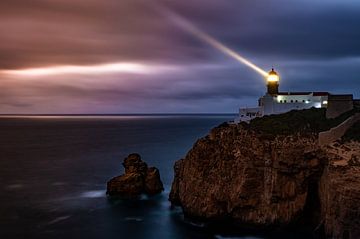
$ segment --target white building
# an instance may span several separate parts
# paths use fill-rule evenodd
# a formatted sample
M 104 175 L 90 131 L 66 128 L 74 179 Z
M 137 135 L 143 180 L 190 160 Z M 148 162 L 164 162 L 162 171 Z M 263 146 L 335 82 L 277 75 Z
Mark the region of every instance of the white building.
M 279 114 L 294 110 L 308 109 L 313 107 L 318 108 L 327 108 L 329 93 L 327 92 L 279 92 L 279 77 L 277 73 L 272 69 L 269 73 L 267 79 L 267 93 L 259 99 L 259 103 L 258 107 L 252 108 L 240 108 L 239 113 L 239 117 L 234 122 L 249 121 L 254 118 L 265 116 L 263 115 Z

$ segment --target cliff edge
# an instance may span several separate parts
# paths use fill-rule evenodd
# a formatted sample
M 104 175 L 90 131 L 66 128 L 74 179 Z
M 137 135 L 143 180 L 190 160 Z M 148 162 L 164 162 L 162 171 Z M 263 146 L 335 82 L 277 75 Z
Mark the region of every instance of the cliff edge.
M 212 130 L 209 135 L 197 141 L 185 158 L 175 162 L 175 176 L 169 198 L 173 205 L 181 206 L 185 215 L 189 218 L 210 221 L 230 221 L 238 225 L 265 228 L 270 227 L 287 226 L 292 224 L 312 226 L 313 230 L 322 231 L 330 238 L 360 238 L 360 176 L 359 172 L 360 146 L 357 134 L 360 124 L 355 124 L 343 138 L 328 145 L 320 146 L 318 136 L 320 132 L 328 130 L 342 122 L 355 112 L 349 112 L 335 119 L 327 120 L 325 116 L 325 110 L 311 109 L 300 111 L 294 111 L 281 115 L 269 116 L 254 120 L 249 124 L 224 124 Z

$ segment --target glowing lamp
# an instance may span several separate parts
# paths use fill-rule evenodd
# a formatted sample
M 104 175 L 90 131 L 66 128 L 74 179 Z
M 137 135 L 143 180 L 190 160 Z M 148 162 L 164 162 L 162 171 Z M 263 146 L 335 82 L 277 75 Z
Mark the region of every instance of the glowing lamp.
M 277 82 L 279 81 L 279 77 L 278 75 L 274 70 L 273 68 L 268 74 L 267 79 L 268 82 Z
M 278 82 L 279 80 L 279 76 L 275 75 L 270 75 L 267 77 L 267 81 L 274 82 Z

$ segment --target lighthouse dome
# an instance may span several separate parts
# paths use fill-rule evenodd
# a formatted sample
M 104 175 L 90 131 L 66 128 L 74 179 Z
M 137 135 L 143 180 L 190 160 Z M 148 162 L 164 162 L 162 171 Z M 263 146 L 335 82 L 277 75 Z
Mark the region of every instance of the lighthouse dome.
M 268 73 L 267 80 L 269 82 L 278 82 L 279 80 L 279 76 L 278 74 L 274 69 L 273 67 L 272 70 Z
M 279 75 L 277 73 L 274 69 L 273 67 L 272 70 L 267 74 L 270 75 Z

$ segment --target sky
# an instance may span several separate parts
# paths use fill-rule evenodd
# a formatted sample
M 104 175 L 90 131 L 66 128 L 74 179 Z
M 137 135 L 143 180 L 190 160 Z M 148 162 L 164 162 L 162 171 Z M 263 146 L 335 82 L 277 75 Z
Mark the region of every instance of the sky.
M 146 113 L 236 113 L 239 107 L 257 106 L 257 99 L 266 92 L 264 77 L 252 69 L 230 57 L 197 37 L 177 21 L 178 17 L 217 40 L 266 71 L 274 67 L 280 74 L 280 91 L 328 91 L 332 93 L 352 93 L 356 98 L 360 98 L 360 0 L 304 0 L 300 1 L 278 0 L 69 0 L 0 0 L 0 114 L 97 114 Z

